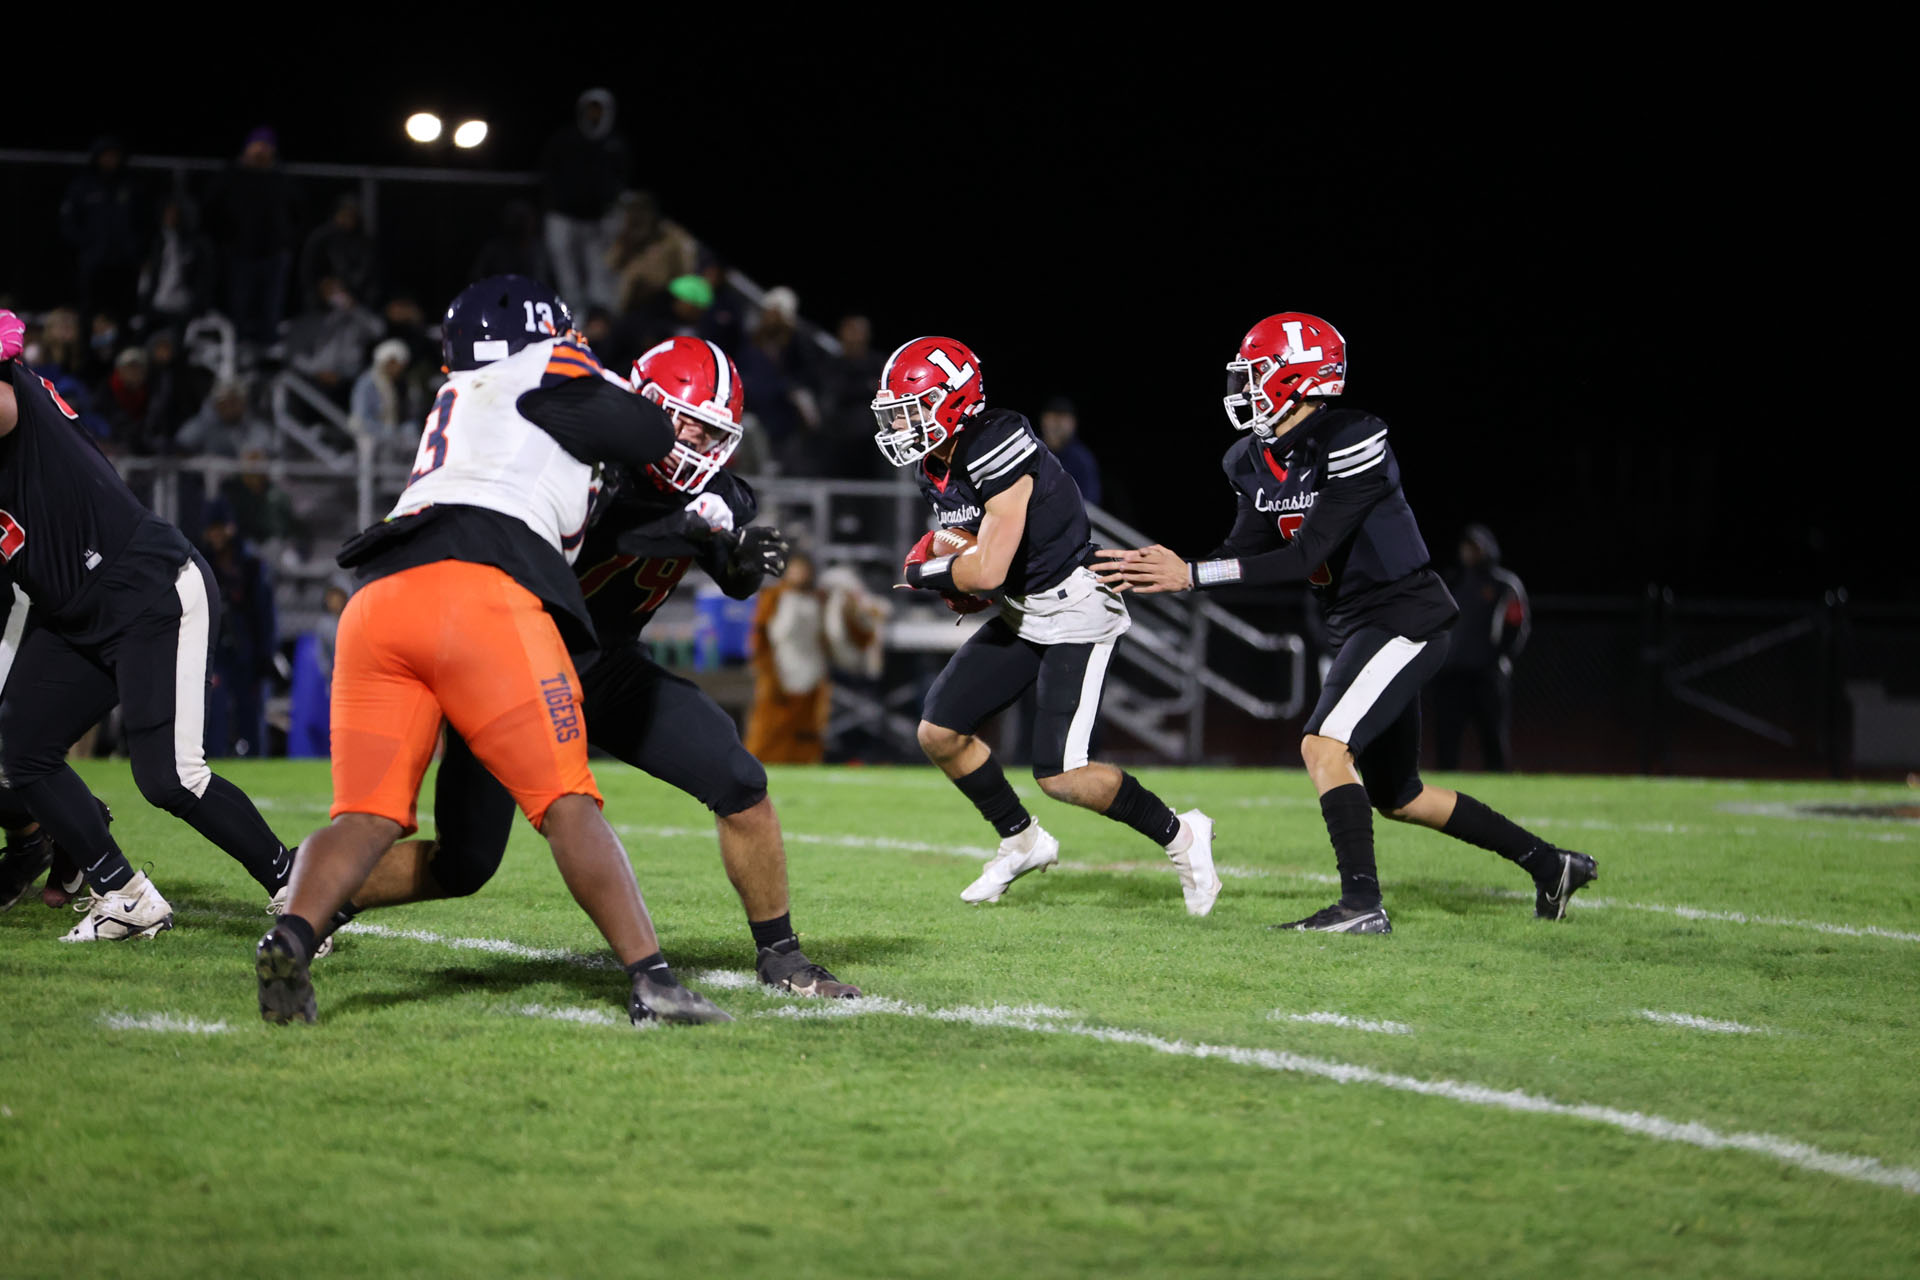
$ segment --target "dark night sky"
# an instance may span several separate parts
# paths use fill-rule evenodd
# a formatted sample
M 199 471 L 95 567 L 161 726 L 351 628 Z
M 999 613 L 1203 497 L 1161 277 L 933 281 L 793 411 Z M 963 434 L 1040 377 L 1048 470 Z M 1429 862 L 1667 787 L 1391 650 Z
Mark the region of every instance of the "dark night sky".
M 1837 583 L 1873 599 L 1920 599 L 1902 490 L 1889 466 L 1836 487 L 1784 464 L 1821 394 L 1859 385 L 1846 343 L 1831 314 L 1830 279 L 1874 272 L 1871 224 L 1832 230 L 1830 202 L 1783 197 L 1781 163 L 1824 129 L 1821 111 L 1759 78 L 1716 82 L 1689 57 L 1601 59 L 1583 73 L 1561 55 L 1526 74 L 1492 60 L 1333 61 L 1211 28 L 1201 44 L 1161 29 L 1064 45 L 1031 30 L 875 45 L 869 36 L 821 41 L 816 30 L 741 26 L 718 42 L 656 33 L 482 63 L 419 55 L 331 59 L 248 84 L 191 76 L 167 87 L 168 112 L 124 77 L 64 116 L 45 116 L 5 145 L 76 149 L 110 126 L 144 152 L 229 155 L 252 123 L 273 122 L 288 160 L 417 164 L 397 124 L 416 105 L 485 115 L 494 134 L 474 164 L 524 169 L 588 84 L 612 88 L 641 174 L 673 215 L 764 284 L 790 283 L 815 321 L 865 310 L 884 346 L 926 331 L 962 337 L 982 356 L 990 399 L 1032 413 L 1055 392 L 1080 402 L 1083 436 L 1131 495 L 1135 522 L 1184 551 L 1205 551 L 1231 521 L 1231 503 L 1216 462 L 1233 438 L 1219 406 L 1223 364 L 1250 323 L 1278 309 L 1310 310 L 1335 322 L 1350 342 L 1348 399 L 1387 418 L 1429 543 L 1443 560 L 1464 521 L 1486 520 L 1535 592 L 1635 593 L 1656 579 L 1690 593 L 1805 597 Z M 491 227 L 493 202 L 462 259 Z

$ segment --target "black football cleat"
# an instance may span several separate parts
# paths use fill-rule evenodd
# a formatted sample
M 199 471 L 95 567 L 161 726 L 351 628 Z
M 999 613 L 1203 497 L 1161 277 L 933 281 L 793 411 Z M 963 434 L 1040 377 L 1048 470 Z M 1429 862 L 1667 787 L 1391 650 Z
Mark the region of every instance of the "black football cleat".
M 297 1019 L 313 1024 L 317 1018 L 317 999 L 310 980 L 309 961 L 293 933 L 278 924 L 261 939 L 256 951 L 259 1007 L 264 1022 L 285 1024 Z
M 1597 878 L 1597 865 L 1595 859 L 1588 855 L 1568 850 L 1557 850 L 1559 865 L 1556 873 L 1536 880 L 1536 918 L 1558 920 L 1564 917 L 1572 895 Z
M 1339 933 L 1385 934 L 1392 932 L 1390 921 L 1383 907 L 1357 908 L 1338 902 L 1306 918 L 1269 927 L 1276 930 L 1316 931 Z
M 43 830 L 21 839 L 8 838 L 4 854 L 0 859 L 0 913 L 11 909 L 52 865 L 57 847 Z
M 730 1023 L 734 1018 L 700 994 L 679 984 L 657 984 L 644 974 L 633 979 L 628 1006 L 631 1022 L 637 1025 L 649 1021 L 684 1024 Z
M 759 949 L 756 966 L 757 975 L 763 984 L 804 996 L 824 998 L 854 998 L 862 994 L 858 987 L 841 982 L 825 968 L 809 960 L 800 949 L 797 936 Z

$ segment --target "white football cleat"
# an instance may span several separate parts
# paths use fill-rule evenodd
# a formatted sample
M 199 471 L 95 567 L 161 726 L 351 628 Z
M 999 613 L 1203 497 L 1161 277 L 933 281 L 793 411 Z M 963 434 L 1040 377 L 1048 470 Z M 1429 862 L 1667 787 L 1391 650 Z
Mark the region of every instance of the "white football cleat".
M 120 889 L 109 893 L 91 895 L 86 917 L 62 938 L 62 942 L 117 941 L 151 936 L 172 927 L 173 914 L 169 905 L 143 871 Z
M 1188 913 L 1200 918 L 1209 914 L 1223 886 L 1215 868 L 1212 855 L 1213 820 L 1197 809 L 1178 815 L 1192 836 L 1187 849 L 1178 854 L 1169 853 L 1170 858 L 1178 870 Z
M 1058 862 L 1059 842 L 1036 823 L 1027 830 L 1002 840 L 997 853 L 987 864 L 981 875 L 961 893 L 962 900 L 970 903 L 997 902 L 1005 890 L 1018 878 L 1032 871 L 1043 871 Z

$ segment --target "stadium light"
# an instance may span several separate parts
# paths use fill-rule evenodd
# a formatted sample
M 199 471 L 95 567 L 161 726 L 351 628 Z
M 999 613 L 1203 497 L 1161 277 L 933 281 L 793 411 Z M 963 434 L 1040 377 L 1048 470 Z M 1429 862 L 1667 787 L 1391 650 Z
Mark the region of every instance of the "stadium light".
M 442 120 L 436 115 L 429 112 L 420 112 L 409 116 L 405 122 L 405 132 L 415 143 L 428 144 L 438 139 L 442 131 Z
M 456 146 L 465 149 L 471 149 L 480 145 L 487 138 L 488 128 L 486 122 L 479 120 L 469 120 L 460 124 L 454 132 L 453 141 Z

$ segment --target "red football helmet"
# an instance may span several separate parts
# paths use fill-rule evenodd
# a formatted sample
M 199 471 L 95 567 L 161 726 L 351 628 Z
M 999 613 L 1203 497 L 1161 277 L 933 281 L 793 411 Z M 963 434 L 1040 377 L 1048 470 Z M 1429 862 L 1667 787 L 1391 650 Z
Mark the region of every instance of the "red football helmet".
M 699 494 L 731 457 L 744 435 L 740 424 L 745 394 L 736 366 L 716 343 L 689 336 L 677 336 L 648 350 L 635 362 L 630 380 L 634 391 L 667 411 L 678 435 L 689 417 L 703 429 L 703 443 L 696 446 L 678 438 L 668 458 L 647 468 L 655 477 L 678 491 Z
M 1280 313 L 1260 321 L 1246 334 L 1235 358 L 1227 363 L 1229 393 L 1223 399 L 1228 418 L 1237 430 L 1251 430 L 1264 441 L 1273 439 L 1273 426 L 1305 396 L 1334 396 L 1343 393 L 1347 363 L 1343 337 L 1329 322 L 1305 313 Z
M 896 468 L 917 461 L 961 429 L 965 421 L 985 407 L 979 360 L 965 344 L 943 337 L 925 335 L 900 346 L 886 362 L 872 406 L 879 428 L 874 439 L 885 456 Z

